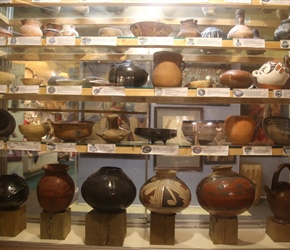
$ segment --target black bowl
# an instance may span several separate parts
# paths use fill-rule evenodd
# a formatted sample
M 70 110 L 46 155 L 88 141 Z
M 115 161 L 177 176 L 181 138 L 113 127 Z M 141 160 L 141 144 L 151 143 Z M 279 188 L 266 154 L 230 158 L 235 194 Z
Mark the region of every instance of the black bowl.
M 165 144 L 168 139 L 171 139 L 177 136 L 177 130 L 173 129 L 167 129 L 149 128 L 136 128 L 135 130 L 135 134 L 141 137 L 149 140 L 153 144 L 157 141 L 161 141 Z

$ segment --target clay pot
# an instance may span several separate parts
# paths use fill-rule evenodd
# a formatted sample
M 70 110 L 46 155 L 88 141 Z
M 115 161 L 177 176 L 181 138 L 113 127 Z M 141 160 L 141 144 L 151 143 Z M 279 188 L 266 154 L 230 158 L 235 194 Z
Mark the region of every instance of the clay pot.
M 152 83 L 154 87 L 180 87 L 182 83 L 182 71 L 185 67 L 185 63 L 182 60 L 182 55 L 176 52 L 168 51 L 158 51 L 160 52 L 155 52 L 153 55 L 153 60 L 154 66 L 152 74 Z
M 48 23 L 44 25 L 43 26 L 43 35 L 48 37 L 51 36 L 60 36 L 60 32 L 62 28 L 62 25 L 57 24 L 53 23 Z
M 282 181 L 277 181 L 279 180 L 279 176 L 282 170 L 286 168 L 290 169 L 290 164 L 288 163 L 283 163 L 278 166 L 273 175 L 272 180 L 271 189 L 267 186 L 265 184 L 264 189 L 267 195 L 267 199 L 270 206 L 272 212 L 274 216 L 274 220 L 278 223 L 285 224 L 290 224 L 290 212 L 289 214 L 290 208 L 290 183 L 289 183 Z
M 3 109 L 0 109 L 0 121 L 1 119 L 0 128 L 0 138 L 8 138 L 14 131 L 16 127 L 16 122 L 14 117 L 7 111 Z
M 106 11 L 113 13 L 116 15 L 121 15 L 130 7 L 128 6 L 107 6 L 106 9 Z
M 29 188 L 27 184 L 23 178 L 14 173 L 15 174 L 7 175 L 0 175 L 0 210 L 11 210 L 16 209 L 28 199 L 29 193 Z
M 48 124 L 32 124 L 18 125 L 19 130 L 22 135 L 29 141 L 41 141 L 42 138 L 50 132 L 51 128 L 50 124 L 46 123 Z
M 248 178 L 237 173 L 231 170 L 232 166 L 216 166 L 212 168 L 213 172 L 206 177 L 201 180 L 197 186 L 196 191 L 197 200 L 203 209 L 204 209 L 212 215 L 217 217 L 226 218 L 233 217 L 243 213 L 249 208 L 250 208 L 253 203 L 255 195 L 255 186 L 253 182 Z
M 222 30 L 215 27 L 208 27 L 201 32 L 201 37 L 218 38 L 226 39 L 225 38 L 227 37 L 225 33 Z M 215 53 L 221 53 L 225 51 L 224 49 L 201 49 L 201 52 L 208 54 Z
M 209 6 L 207 7 L 202 7 L 202 11 L 205 16 L 208 17 L 212 17 L 216 15 L 217 9 L 215 6 Z
M 89 14 L 89 6 L 74 6 L 73 9 L 74 13 L 78 15 L 85 16 Z
M 10 85 L 15 79 L 15 75 L 11 73 L 3 71 L 0 71 L 0 85 Z
M 290 19 L 284 19 L 279 25 L 274 32 L 274 40 L 278 41 L 281 40 L 286 40 L 290 39 Z
M 107 121 L 108 125 L 107 129 L 99 131 L 96 134 L 102 138 L 106 141 L 112 143 L 117 143 L 121 142 L 124 138 L 130 134 L 131 134 L 131 131 L 129 130 L 120 129 L 118 124 L 118 120 L 119 116 L 117 115 L 111 115 L 107 116 Z
M 185 183 L 176 176 L 176 170 L 159 170 L 155 169 L 156 175 L 147 180 L 142 186 L 140 190 L 139 197 L 142 204 L 148 209 L 153 212 L 160 214 L 174 214 L 180 212 L 189 206 L 191 199 L 191 194 L 190 190 Z
M 8 30 L 0 27 L 0 37 L 12 37 L 13 36 L 12 32 L 11 32 Z
M 21 21 L 22 25 L 19 29 L 20 34 L 23 36 L 27 36 L 27 37 L 31 36 L 36 37 L 42 37 L 43 35 L 41 28 L 42 27 L 42 23 L 39 21 L 35 19 L 22 19 Z
M 81 194 L 86 203 L 95 209 L 106 212 L 111 212 L 120 211 L 124 210 L 131 205 L 134 200 L 136 196 L 136 188 L 134 184 L 130 178 L 125 174 L 121 168 L 109 166 L 104 166 L 94 173 L 87 178 L 84 182 L 81 187 Z
M 255 80 L 254 76 L 250 73 L 246 71 L 242 70 L 228 70 L 221 74 L 219 78 L 219 83 L 223 86 L 230 88 L 248 88 L 254 84 L 255 84 Z
M 246 50 L 246 53 L 249 55 L 258 55 L 263 54 L 267 51 L 265 50 Z M 258 29 L 254 29 L 252 30 L 253 36 L 253 38 L 256 39 L 261 39 L 259 34 L 259 30 Z
M 228 33 L 227 38 L 253 38 L 253 34 L 251 29 L 244 23 L 245 15 L 245 10 L 241 9 L 239 9 L 235 11 L 236 17 L 236 24 Z
M 180 30 L 178 34 L 177 33 L 177 37 L 200 37 L 201 35 L 200 31 L 198 30 L 197 23 L 198 21 L 194 19 L 190 19 L 186 20 L 180 21 Z
M 59 13 L 61 9 L 61 7 L 59 6 L 44 6 L 46 7 L 41 7 L 41 12 L 42 12 L 48 15 L 55 15 Z
M 66 172 L 71 168 L 68 165 L 56 163 L 54 164 L 47 164 L 42 167 L 45 173 L 40 179 L 37 185 L 37 195 L 38 201 L 40 205 L 45 212 L 52 213 L 57 213 L 64 212 L 68 208 L 72 201 L 74 195 L 75 187 L 74 182 L 70 175 Z
M 256 123 L 254 118 L 250 116 L 244 115 L 233 115 L 226 118 L 224 124 L 225 134 L 227 138 L 232 144 L 237 145 L 244 145 L 250 142 L 253 138 L 256 126 Z
M 276 15 L 278 19 L 283 20 L 287 19 L 289 16 L 289 10 L 287 9 L 279 9 L 277 10 L 276 11 Z
M 62 25 L 62 30 L 61 28 L 60 35 L 63 36 L 77 36 L 75 37 L 79 36 L 79 33 L 75 30 L 75 26 L 71 24 L 64 24 L 66 25 Z

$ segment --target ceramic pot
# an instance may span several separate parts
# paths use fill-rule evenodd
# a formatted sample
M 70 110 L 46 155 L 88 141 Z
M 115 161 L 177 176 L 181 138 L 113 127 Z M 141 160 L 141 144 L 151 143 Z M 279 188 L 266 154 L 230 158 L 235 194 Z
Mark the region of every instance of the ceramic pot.
M 278 19 L 283 20 L 287 19 L 289 16 L 289 10 L 287 9 L 279 9 L 277 10 L 276 11 L 276 15 Z
M 201 37 L 218 38 L 226 39 L 225 38 L 227 37 L 225 33 L 222 30 L 215 27 L 208 27 L 201 32 Z M 201 53 L 202 52 L 206 54 L 217 53 L 221 53 L 226 50 L 220 49 L 201 49 Z
M 279 176 L 282 170 L 286 168 L 290 169 L 290 164 L 288 163 L 283 163 L 278 166 L 275 171 L 273 175 L 272 180 L 271 189 L 267 186 L 265 184 L 264 189 L 267 195 L 267 199 L 270 206 L 272 212 L 274 216 L 274 220 L 278 223 L 285 224 L 290 224 L 290 212 L 289 214 L 290 208 L 290 183 L 289 183 L 282 181 L 277 181 L 279 180 Z
M 107 142 L 112 143 L 117 143 L 121 142 L 124 138 L 130 134 L 131 134 L 131 131 L 130 130 L 120 129 L 118 123 L 119 116 L 117 115 L 110 115 L 108 116 L 107 117 L 107 122 L 108 126 L 107 129 L 99 131 L 96 134 L 102 138 Z
M 130 60 L 125 60 L 120 63 L 116 63 L 111 65 L 109 72 L 109 82 L 112 83 L 123 86 L 128 87 L 140 87 L 147 83 L 148 77 L 148 73 L 135 62 Z
M 76 30 L 74 25 L 70 24 L 64 24 L 66 25 L 62 25 L 62 30 L 61 28 L 60 35 L 63 36 L 74 36 L 78 37 L 79 35 L 79 34 Z
M 227 71 L 226 71 L 220 75 L 219 80 L 220 85 L 230 88 L 248 88 L 255 84 L 255 80 L 254 76 L 250 73 L 246 71 L 242 70 L 229 70 Z
M 114 13 L 116 15 L 121 15 L 130 7 L 126 6 L 107 6 L 106 8 L 106 12 L 107 11 L 111 13 Z
M 104 166 L 94 173 L 87 178 L 84 182 L 81 187 L 81 194 L 86 203 L 95 209 L 106 212 L 111 212 L 120 211 L 124 210 L 131 205 L 134 200 L 136 196 L 136 188 L 134 184 L 131 179 L 127 176 L 121 168 L 109 166 Z
M 64 212 L 68 208 L 71 203 L 73 199 L 75 188 L 74 182 L 71 176 L 67 172 L 70 168 L 68 165 L 56 163 L 54 164 L 48 164 L 43 166 L 44 174 L 40 179 L 37 185 L 37 198 L 40 205 L 45 212 L 52 213 L 57 213 Z
M 249 55 L 258 55 L 263 54 L 267 51 L 265 50 L 246 50 L 246 53 Z M 253 36 L 253 38 L 256 39 L 261 39 L 259 34 L 259 30 L 258 29 L 254 29 L 252 30 Z
M 78 15 L 85 16 L 87 16 L 88 15 L 90 10 L 89 7 L 90 6 L 74 6 L 73 9 L 74 13 Z
M 16 127 L 16 122 L 14 116 L 13 116 L 7 111 L 3 109 L 0 109 L 0 121 L 1 119 L 0 128 L 0 138 L 8 138 L 14 131 Z
M 244 23 L 245 15 L 245 10 L 241 9 L 239 9 L 235 11 L 236 17 L 236 25 L 231 29 L 230 30 L 227 35 L 227 38 L 253 38 L 253 34 L 251 29 Z
M 230 142 L 235 145 L 244 145 L 249 143 L 252 139 L 253 138 L 256 126 L 256 123 L 254 118 L 250 116 L 246 115 L 233 115 L 226 118 L 224 124 L 225 135 Z
M 61 7 L 59 6 L 44 6 L 46 7 L 41 7 L 41 12 L 42 12 L 48 15 L 55 15 L 59 13 L 61 9 Z
M 208 6 L 210 7 L 202 7 L 202 11 L 203 13 L 206 17 L 210 17 L 215 16 L 217 11 L 216 7 L 212 6 Z
M 41 141 L 42 137 L 46 136 L 50 131 L 51 129 L 51 125 L 47 123 L 43 124 L 24 124 L 18 125 L 18 128 L 20 132 L 27 140 L 28 141 Z
M 0 175 L 0 210 L 11 210 L 16 209 L 28 199 L 29 193 L 29 188 L 27 184 L 23 178 L 14 173 L 15 174 L 7 175 Z
M 180 30 L 178 34 L 177 33 L 177 37 L 200 37 L 201 35 L 201 34 L 197 26 L 197 23 L 198 21 L 194 19 L 190 19 L 186 20 L 180 21 Z
M 35 19 L 22 19 L 21 22 L 22 24 L 20 28 L 19 29 L 19 33 L 23 36 L 27 36 L 27 37 L 31 36 L 36 37 L 42 37 L 43 35 L 41 28 L 42 27 L 42 23 L 39 21 Z
M 44 25 L 43 26 L 43 30 L 42 28 L 43 34 L 43 35 L 48 37 L 49 36 L 60 36 L 60 32 L 62 28 L 62 25 L 53 23 L 48 23 Z
M 180 87 L 182 83 L 182 71 L 185 67 L 185 64 L 182 59 L 182 55 L 176 52 L 168 51 L 158 51 L 160 52 L 155 52 L 153 55 L 153 60 L 154 66 L 152 74 L 152 83 L 154 87 Z
M 289 40 L 290 38 L 290 19 L 284 19 L 279 25 L 274 32 L 274 40 L 278 41 L 281 40 Z
M 248 178 L 237 173 L 231 170 L 233 166 L 216 166 L 212 168 L 213 172 L 206 177 L 201 180 L 197 186 L 196 191 L 197 200 L 203 209 L 204 209 L 212 215 L 218 217 L 227 218 L 236 216 L 246 211 L 253 203 L 255 195 L 255 186 L 253 182 Z
M 191 194 L 190 190 L 185 183 L 176 176 L 176 170 L 159 170 L 155 169 L 156 175 L 147 180 L 142 186 L 139 193 L 139 198 L 142 204 L 148 209 L 153 212 L 160 214 L 174 214 L 180 212 L 189 206 L 191 199 Z
M 12 32 L 8 30 L 1 27 L 0 28 L 0 37 L 12 37 L 13 36 Z

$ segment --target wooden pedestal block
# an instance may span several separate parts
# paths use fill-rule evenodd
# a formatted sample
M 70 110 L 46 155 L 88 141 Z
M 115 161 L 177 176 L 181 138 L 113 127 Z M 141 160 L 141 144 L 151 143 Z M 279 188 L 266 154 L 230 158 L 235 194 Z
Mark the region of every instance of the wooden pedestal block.
M 152 212 L 151 211 L 150 226 L 150 244 L 155 245 L 174 245 L 175 243 L 175 214 L 159 214 Z
M 71 229 L 71 210 L 69 207 L 65 212 L 57 213 L 51 213 L 45 212 L 43 211 L 40 216 L 40 238 L 43 239 L 56 239 L 61 240 L 65 239 L 68 234 L 70 233 Z
M 126 210 L 118 212 L 114 212 L 110 213 L 102 212 L 94 209 L 85 215 L 85 245 L 112 246 L 123 246 L 124 240 L 126 236 L 127 230 L 127 215 Z
M 13 237 L 17 235 L 25 229 L 26 229 L 26 205 L 23 204 L 18 208 L 14 210 L 10 210 L 6 211 L 0 210 L 0 236 L 4 236 Z
M 290 242 L 290 224 L 281 224 L 274 221 L 274 217 L 269 217 L 267 218 L 266 229 L 266 234 L 275 242 Z
M 218 218 L 211 215 L 210 216 L 209 231 L 209 235 L 211 239 L 214 244 L 226 244 L 233 245 L 237 244 L 238 234 L 238 221 L 237 217 L 225 218 Z

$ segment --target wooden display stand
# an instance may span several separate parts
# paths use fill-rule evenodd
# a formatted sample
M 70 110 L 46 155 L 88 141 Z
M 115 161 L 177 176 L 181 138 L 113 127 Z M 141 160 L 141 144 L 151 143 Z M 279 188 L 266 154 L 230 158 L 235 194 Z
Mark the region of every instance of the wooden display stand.
M 14 210 L 0 210 L 0 236 L 4 236 L 13 237 L 17 235 L 25 229 L 26 229 L 26 205 L 22 204 L 20 207 Z
M 93 210 L 86 214 L 85 219 L 85 245 L 112 246 L 123 246 L 124 240 L 126 236 L 127 230 L 127 215 L 126 210 L 115 212 L 104 212 L 93 209 Z
M 236 245 L 238 240 L 238 221 L 237 217 L 225 218 L 220 218 L 210 215 L 209 231 L 209 235 L 211 239 L 214 244 L 223 244 Z
M 290 224 L 281 224 L 274 221 L 274 217 L 269 217 L 267 218 L 266 227 L 266 234 L 275 242 L 290 242 Z
M 71 210 L 69 207 L 65 212 L 57 213 L 51 213 L 45 212 L 43 211 L 40 216 L 40 238 L 43 239 L 56 239 L 61 240 L 65 239 L 68 234 L 70 233 L 71 229 Z
M 151 211 L 150 228 L 150 244 L 155 245 L 174 245 L 175 243 L 175 214 L 159 214 L 152 212 Z

